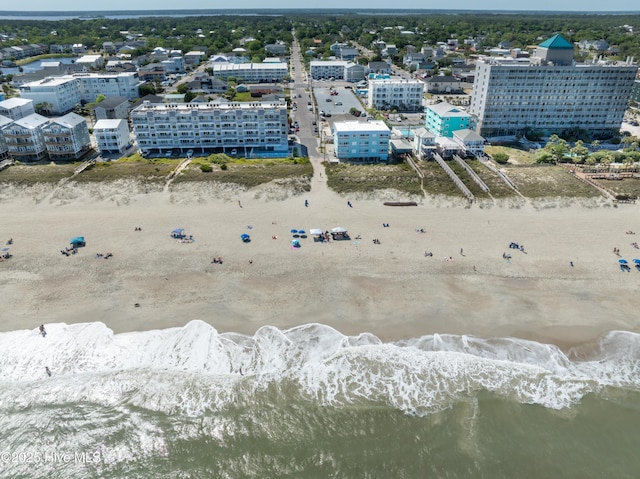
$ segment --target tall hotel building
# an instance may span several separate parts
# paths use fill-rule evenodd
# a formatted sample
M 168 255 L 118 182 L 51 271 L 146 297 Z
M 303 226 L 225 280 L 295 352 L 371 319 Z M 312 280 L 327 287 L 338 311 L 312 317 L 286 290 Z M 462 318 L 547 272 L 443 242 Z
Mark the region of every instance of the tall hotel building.
M 490 59 L 477 62 L 471 103 L 469 111 L 477 117 L 477 132 L 484 137 L 507 136 L 519 134 L 531 129 L 548 134 L 559 133 L 572 129 L 583 129 L 593 134 L 619 131 L 639 66 L 628 63 L 594 63 L 576 64 L 573 59 L 573 45 L 560 35 L 556 35 L 539 45 L 532 59 Z
M 286 103 L 282 101 L 270 102 L 228 103 L 153 104 L 146 101 L 132 111 L 130 116 L 138 145 L 143 152 L 160 151 L 174 149 L 198 149 L 202 150 L 230 152 L 234 150 L 246 157 L 260 157 L 288 154 L 288 121 Z

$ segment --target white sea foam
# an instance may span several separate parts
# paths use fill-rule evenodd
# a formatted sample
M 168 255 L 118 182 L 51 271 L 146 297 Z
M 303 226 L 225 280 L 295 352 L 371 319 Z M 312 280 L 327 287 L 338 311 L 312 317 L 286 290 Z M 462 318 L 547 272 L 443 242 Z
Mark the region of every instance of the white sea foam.
M 208 410 L 217 410 L 252 402 L 262 391 L 285 384 L 295 386 L 301 398 L 335 406 L 362 402 L 388 405 L 410 414 L 426 414 L 448 408 L 456 401 L 474 397 L 477 392 L 485 390 L 521 401 L 556 409 L 570 407 L 588 393 L 610 386 L 640 390 L 640 334 L 614 331 L 603 337 L 589 359 L 572 360 L 555 346 L 511 338 L 483 339 L 468 336 L 434 335 L 392 343 L 384 343 L 370 333 L 348 338 L 327 325 L 310 324 L 282 331 L 274 327 L 263 327 L 252 336 L 231 333 L 221 334 L 203 321 L 192 321 L 183 327 L 152 331 L 115 334 L 102 323 L 67 324 L 49 324 L 44 339 L 36 329 L 0 333 L 0 408 L 27 408 L 39 405 L 85 402 L 106 406 L 128 405 L 166 413 L 177 413 L 194 417 Z M 47 377 L 45 366 L 50 368 L 53 376 Z

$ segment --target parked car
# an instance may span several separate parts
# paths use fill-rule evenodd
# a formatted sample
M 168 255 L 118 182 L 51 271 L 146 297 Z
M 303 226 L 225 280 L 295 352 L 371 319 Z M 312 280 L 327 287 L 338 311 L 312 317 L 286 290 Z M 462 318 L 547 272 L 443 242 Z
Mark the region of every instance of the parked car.
M 331 98 L 327 98 L 326 101 L 327 102 L 332 102 L 332 99 Z
M 344 104 L 341 102 L 336 102 L 336 104 L 335 102 L 336 106 L 341 106 Z

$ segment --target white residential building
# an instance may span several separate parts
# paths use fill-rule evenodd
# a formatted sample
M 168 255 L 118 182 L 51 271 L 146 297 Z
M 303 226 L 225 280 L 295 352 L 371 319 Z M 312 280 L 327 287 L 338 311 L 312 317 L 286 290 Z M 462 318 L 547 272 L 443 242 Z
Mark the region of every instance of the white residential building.
M 422 103 L 424 87 L 424 83 L 418 80 L 373 79 L 369 81 L 369 90 L 367 98 L 367 107 L 387 110 L 396 109 L 402 111 L 417 111 L 422 109 Z
M 91 142 L 86 120 L 82 117 L 74 113 L 68 113 L 68 114 L 58 118 L 51 119 L 48 124 L 42 128 L 46 149 L 48 154 L 51 159 L 77 159 L 81 157 L 91 149 Z
M 28 83 L 20 86 L 21 98 L 32 99 L 35 105 L 42 104 L 46 106 L 45 110 L 52 114 L 64 114 L 72 110 L 74 106 L 82 102 L 94 102 L 100 94 L 107 96 L 121 96 L 132 100 L 139 97 L 139 88 L 143 83 L 138 78 L 137 73 L 133 72 L 124 73 L 83 73 L 53 77 L 48 77 L 41 80 Z
M 166 74 L 183 73 L 185 72 L 185 59 L 181 56 L 172 56 L 167 59 L 160 62 Z
M 104 56 L 97 54 L 99 55 L 84 55 L 79 58 L 74 62 L 77 64 L 84 65 L 88 70 L 92 68 L 97 69 L 104 67 Z
M 0 115 L 7 117 L 13 120 L 17 120 L 24 117 L 35 113 L 33 100 L 21 98 L 11 98 L 6 100 L 0 101 Z
M 373 161 L 387 161 L 389 152 L 389 142 L 391 132 L 384 122 L 379 120 L 365 122 L 353 121 L 336 122 L 334 125 L 334 147 L 336 157 L 341 160 L 360 161 L 370 162 Z
M 477 62 L 470 110 L 478 119 L 476 132 L 485 137 L 514 135 L 521 134 L 531 129 L 547 134 L 558 133 L 573 129 L 582 129 L 595 134 L 619 131 L 639 66 L 630 64 L 601 64 L 597 63 L 577 64 L 573 61 L 573 45 L 558 34 L 539 45 L 532 59 L 489 59 Z
M 282 101 L 269 102 L 227 103 L 153 104 L 146 102 L 133 110 L 130 115 L 138 145 L 141 151 L 181 149 L 189 149 L 214 150 L 235 153 L 247 157 L 271 156 L 275 154 L 287 155 L 288 151 L 288 120 L 286 103 Z
M 100 93 L 106 97 L 113 96 L 121 96 L 131 100 L 139 98 L 139 88 L 144 82 L 140 81 L 136 72 L 110 73 L 83 73 L 72 75 L 79 80 L 81 100 L 87 102 L 94 102 Z
M 259 83 L 280 82 L 289 75 L 289 71 L 287 63 L 283 62 L 279 63 L 221 63 L 212 61 L 211 66 L 213 70 L 213 77 L 221 79 L 235 78 L 247 83 Z
M 4 128 L 13 123 L 12 119 L 8 117 L 0 115 L 0 160 L 6 159 L 10 156 L 6 141 L 2 132 Z
M 20 86 L 20 94 L 22 98 L 32 100 L 35 106 L 39 106 L 38 110 L 47 112 L 47 114 L 57 115 L 66 113 L 72 110 L 74 106 L 80 103 L 80 96 L 79 83 L 76 79 L 69 75 L 57 77 L 47 77 L 41 80 L 31 82 Z
M 98 148 L 102 154 L 117 153 L 122 153 L 126 150 L 130 143 L 130 135 L 127 120 L 121 119 L 103 119 L 96 122 L 93 129 L 93 133 L 95 137 Z
M 3 127 L 2 131 L 7 147 L 9 153 L 14 159 L 24 161 L 37 161 L 46 158 L 46 148 L 43 133 L 43 128 L 47 125 L 50 120 L 35 113 L 26 117 L 17 120 Z
M 337 80 L 341 80 L 345 78 L 345 67 L 352 62 L 341 60 L 328 60 L 324 61 L 321 60 L 317 61 L 310 61 L 310 73 L 312 80 L 318 80 L 323 79 L 327 80 L 332 79 Z

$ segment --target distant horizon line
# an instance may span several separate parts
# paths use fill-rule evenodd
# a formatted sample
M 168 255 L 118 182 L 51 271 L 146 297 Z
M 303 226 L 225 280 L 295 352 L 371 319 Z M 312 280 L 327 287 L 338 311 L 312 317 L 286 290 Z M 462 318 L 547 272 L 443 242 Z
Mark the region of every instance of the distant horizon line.
M 295 8 L 291 7 L 271 8 L 262 8 L 238 7 L 234 8 L 178 9 L 137 9 L 125 10 L 121 9 L 111 10 L 38 10 L 18 11 L 0 10 L 0 15 L 23 15 L 48 14 L 55 15 L 74 14 L 93 15 L 121 13 L 125 14 L 144 13 L 158 13 L 160 17 L 162 13 L 205 12 L 245 12 L 249 11 L 256 12 L 315 12 L 320 13 L 351 12 L 355 13 L 370 12 L 405 12 L 478 13 L 511 13 L 524 14 L 529 13 L 534 14 L 577 14 L 581 15 L 598 14 L 640 14 L 640 10 L 594 10 L 590 11 L 578 10 L 539 10 L 525 9 L 521 10 L 503 9 L 462 9 L 448 8 L 444 9 L 434 8 L 345 8 Z

